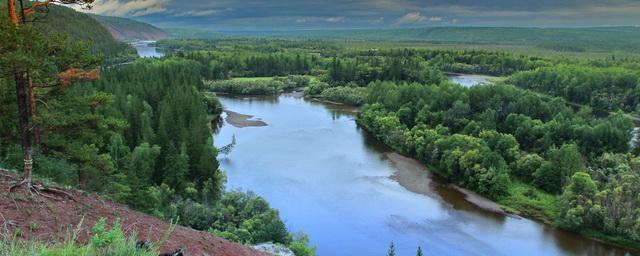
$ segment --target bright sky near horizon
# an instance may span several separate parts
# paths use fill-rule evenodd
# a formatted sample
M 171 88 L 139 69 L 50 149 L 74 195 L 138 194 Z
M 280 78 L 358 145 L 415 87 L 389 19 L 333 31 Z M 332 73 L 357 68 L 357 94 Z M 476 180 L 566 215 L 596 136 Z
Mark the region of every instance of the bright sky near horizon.
M 640 26 L 640 0 L 315 0 L 145 0 L 97 0 L 95 6 L 90 12 L 112 16 L 128 17 L 165 27 L 183 27 L 238 30 L 318 29 L 329 28 L 382 28 L 438 26 L 532 26 L 555 27 L 590 26 Z

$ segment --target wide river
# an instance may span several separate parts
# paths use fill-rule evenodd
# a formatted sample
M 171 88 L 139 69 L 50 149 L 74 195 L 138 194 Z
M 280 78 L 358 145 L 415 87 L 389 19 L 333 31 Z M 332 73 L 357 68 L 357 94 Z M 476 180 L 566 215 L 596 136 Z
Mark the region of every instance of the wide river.
M 341 255 L 385 255 L 391 241 L 395 244 L 397 255 L 415 255 L 416 247 L 421 246 L 427 255 L 626 255 L 625 250 L 590 240 L 528 219 L 494 213 L 471 203 L 465 195 L 430 174 L 412 160 L 399 156 L 356 125 L 354 109 L 342 106 L 330 105 L 304 99 L 298 94 L 286 94 L 276 97 L 220 97 L 225 109 L 254 116 L 254 120 L 263 120 L 268 126 L 238 128 L 225 122 L 215 137 L 217 147 L 230 143 L 232 136 L 236 136 L 237 144 L 229 155 L 219 157 L 221 167 L 228 175 L 227 190 L 241 189 L 254 191 L 279 210 L 289 229 L 293 231 L 301 230 L 310 235 L 313 244 L 317 245 L 317 253 L 324 256 Z

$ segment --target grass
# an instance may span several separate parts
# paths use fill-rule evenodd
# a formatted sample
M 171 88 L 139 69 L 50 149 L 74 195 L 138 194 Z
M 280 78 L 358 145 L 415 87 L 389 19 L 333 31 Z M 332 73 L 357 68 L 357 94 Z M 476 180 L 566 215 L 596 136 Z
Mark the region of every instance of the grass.
M 78 224 L 76 229 L 68 234 L 66 239 L 60 243 L 55 243 L 33 240 L 22 240 L 18 234 L 11 235 L 5 234 L 0 234 L 0 256 L 31 255 L 56 256 L 92 256 L 96 255 L 113 256 L 154 256 L 159 254 L 160 247 L 166 240 L 170 234 L 175 229 L 176 225 L 172 224 L 158 243 L 154 244 L 146 244 L 142 246 L 137 245 L 135 232 L 130 233 L 129 238 L 125 236 L 119 221 L 114 222 L 111 229 L 104 228 L 106 224 L 104 219 L 100 219 L 92 229 L 92 236 L 89 243 L 83 245 L 76 242 L 82 225 L 82 221 Z
M 519 181 L 514 181 L 510 186 L 508 191 L 509 195 L 497 201 L 509 212 L 530 217 L 544 221 L 546 223 L 552 224 L 557 217 L 558 208 L 557 207 L 558 196 L 552 195 L 544 192 L 532 186 Z
M 530 185 L 518 181 L 514 181 L 509 188 L 509 196 L 503 198 L 497 201 L 507 212 L 516 214 L 539 220 L 551 225 L 555 225 L 557 218 L 559 196 L 549 194 Z M 640 250 L 640 244 L 623 236 L 608 234 L 603 231 L 591 229 L 580 230 L 580 234 L 588 238 L 615 245 L 636 250 Z
M 627 248 L 631 248 L 636 250 L 640 250 L 640 243 L 636 242 L 625 237 L 607 234 L 602 231 L 590 229 L 582 230 L 581 233 L 583 235 L 590 238 L 608 243 L 620 246 Z

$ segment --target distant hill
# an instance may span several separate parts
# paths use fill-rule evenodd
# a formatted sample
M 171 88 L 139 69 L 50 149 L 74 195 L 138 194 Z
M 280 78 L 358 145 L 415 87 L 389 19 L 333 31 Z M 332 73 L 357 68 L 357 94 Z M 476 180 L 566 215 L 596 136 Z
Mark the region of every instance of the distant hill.
M 63 34 L 68 36 L 71 41 L 81 41 L 88 40 L 92 42 L 94 52 L 104 54 L 106 63 L 112 63 L 129 61 L 137 56 L 135 49 L 129 45 L 119 41 L 114 38 L 105 27 L 85 13 L 79 12 L 67 7 L 51 4 L 47 10 L 41 7 L 35 15 L 38 18 L 36 22 L 28 23 L 34 25 L 46 34 Z M 0 11 L 6 14 L 6 9 L 1 9 L 7 5 L 5 0 L 0 0 Z
M 152 25 L 130 19 L 117 17 L 94 15 L 90 15 L 104 26 L 117 39 L 123 41 L 152 40 L 156 40 L 169 37 L 169 34 L 165 31 Z
M 326 30 L 271 31 L 237 31 L 223 32 L 228 36 L 291 37 L 313 39 L 365 40 L 396 41 L 416 41 L 438 43 L 473 44 L 516 45 L 530 45 L 560 51 L 578 51 L 601 50 L 635 50 L 640 49 L 640 27 L 603 27 L 581 28 L 533 28 L 511 27 L 426 27 L 424 28 L 390 29 L 360 29 Z

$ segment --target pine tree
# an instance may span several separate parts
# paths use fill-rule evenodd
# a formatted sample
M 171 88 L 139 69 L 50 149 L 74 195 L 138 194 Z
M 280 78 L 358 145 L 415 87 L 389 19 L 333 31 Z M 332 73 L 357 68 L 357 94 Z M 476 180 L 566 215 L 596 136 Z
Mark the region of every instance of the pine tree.
M 65 61 L 73 60 L 72 62 L 80 61 L 84 57 L 73 52 L 73 47 L 63 40 L 52 40 L 44 36 L 32 26 L 24 26 L 31 21 L 27 19 L 40 8 L 45 7 L 52 3 L 89 5 L 94 1 L 88 0 L 80 0 L 60 1 L 56 0 L 40 1 L 7 0 L 8 20 L 1 20 L 2 39 L 3 43 L 0 50 L 3 54 L 0 58 L 0 65 L 9 70 L 2 70 L 2 76 L 12 76 L 15 83 L 18 110 L 19 114 L 18 119 L 23 157 L 23 180 L 10 188 L 10 191 L 19 186 L 25 185 L 30 189 L 36 189 L 32 184 L 33 160 L 32 140 L 35 136 L 35 143 L 40 144 L 39 129 L 37 125 L 35 91 L 36 87 L 67 86 L 77 80 L 88 79 L 86 80 L 97 79 L 97 70 L 88 72 L 75 68 L 71 68 L 71 63 L 62 63 L 63 58 L 72 58 Z M 44 66 L 54 62 L 53 68 Z M 50 82 L 58 78 L 55 83 Z
M 179 151 L 170 144 L 167 154 L 166 163 L 167 163 L 164 167 L 164 181 L 169 187 L 173 189 L 178 193 L 183 192 L 187 182 L 187 177 L 189 169 L 189 157 L 187 153 L 186 146 L 183 142 Z
M 423 254 L 422 250 L 420 246 L 419 245 L 417 251 L 416 256 L 423 256 Z
M 130 152 L 129 148 L 125 145 L 123 136 L 118 133 L 116 133 L 111 136 L 108 150 L 112 160 L 117 168 L 122 169 L 126 167 L 125 163 L 127 162 Z
M 395 253 L 395 247 L 393 242 L 391 242 L 387 255 L 388 256 L 393 256 L 397 255 Z

